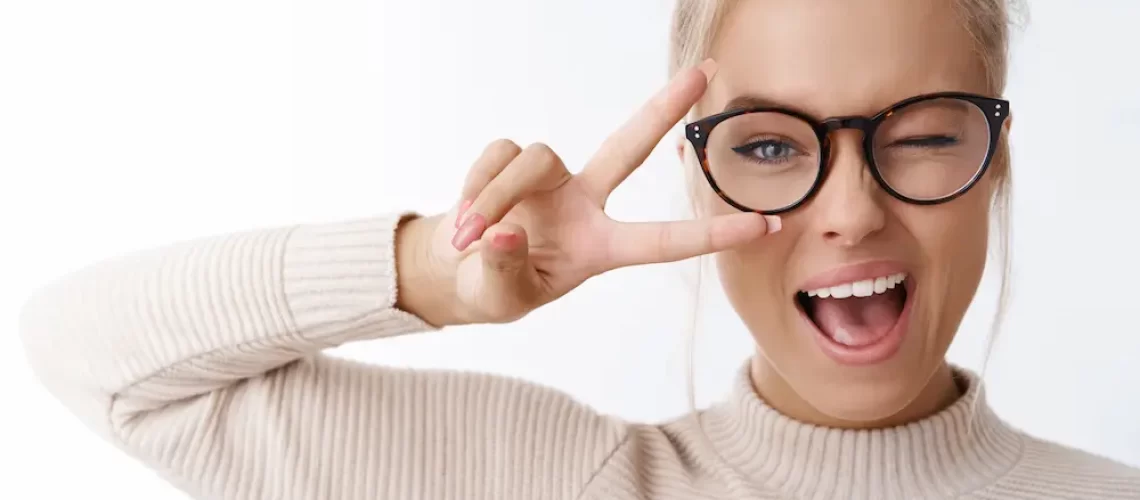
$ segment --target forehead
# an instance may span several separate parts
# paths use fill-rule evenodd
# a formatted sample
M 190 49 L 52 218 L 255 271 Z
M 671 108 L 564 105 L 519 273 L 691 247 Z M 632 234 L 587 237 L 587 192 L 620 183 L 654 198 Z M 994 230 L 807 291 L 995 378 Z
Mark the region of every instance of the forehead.
M 893 103 L 918 94 L 941 91 L 985 92 L 985 78 L 970 36 L 950 0 L 739 0 L 728 12 L 715 41 L 711 55 L 718 61 L 718 75 L 701 105 L 705 115 L 720 111 L 728 101 L 743 96 L 753 96 L 820 117 L 874 113 Z

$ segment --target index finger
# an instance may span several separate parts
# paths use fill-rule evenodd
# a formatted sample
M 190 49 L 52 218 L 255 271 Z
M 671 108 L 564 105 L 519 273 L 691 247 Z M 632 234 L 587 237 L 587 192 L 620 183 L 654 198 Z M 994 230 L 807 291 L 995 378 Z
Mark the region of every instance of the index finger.
M 775 233 L 781 229 L 782 221 L 778 216 L 764 216 L 750 211 L 685 221 L 626 223 L 618 224 L 607 239 L 607 261 L 604 266 L 607 270 L 628 266 L 672 262 L 730 249 L 750 242 L 764 235 Z
M 709 58 L 698 66 L 678 73 L 663 90 L 651 99 L 629 120 L 606 140 L 579 176 L 592 192 L 600 196 L 602 201 L 638 167 L 642 164 L 673 126 L 677 124 L 705 93 L 716 70 L 716 62 Z

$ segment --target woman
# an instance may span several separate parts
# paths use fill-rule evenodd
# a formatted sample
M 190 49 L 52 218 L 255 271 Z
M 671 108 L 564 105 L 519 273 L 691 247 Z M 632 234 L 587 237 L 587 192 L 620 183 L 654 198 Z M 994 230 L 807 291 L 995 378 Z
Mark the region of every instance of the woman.
M 1140 498 L 1140 473 L 1106 459 L 1032 438 L 1003 423 L 985 404 L 977 374 L 947 364 L 943 357 L 978 286 L 986 258 L 991 211 L 1004 209 L 1010 181 L 1006 136 L 1012 122 L 1002 94 L 1006 70 L 1007 14 L 1000 0 L 864 0 L 826 3 L 779 0 L 720 2 L 680 1 L 675 14 L 672 83 L 605 143 L 579 175 L 572 175 L 548 147 L 496 142 L 476 161 L 452 212 L 434 216 L 396 215 L 336 224 L 267 229 L 181 244 L 96 265 L 47 289 L 28 304 L 22 328 L 29 355 L 46 386 L 98 431 L 196 497 L 245 499 L 450 498 L 474 499 L 795 498 L 887 499 L 952 498 Z M 600 414 L 554 391 L 519 381 L 466 373 L 414 371 L 368 366 L 323 356 L 320 351 L 346 342 L 385 338 L 450 326 L 515 320 L 601 273 L 623 266 L 677 260 L 715 252 L 724 290 L 756 340 L 757 354 L 742 368 L 732 397 L 690 417 L 661 424 L 635 423 Z M 693 173 L 697 221 L 623 225 L 604 216 L 606 196 L 636 168 L 673 125 L 691 112 L 680 153 Z

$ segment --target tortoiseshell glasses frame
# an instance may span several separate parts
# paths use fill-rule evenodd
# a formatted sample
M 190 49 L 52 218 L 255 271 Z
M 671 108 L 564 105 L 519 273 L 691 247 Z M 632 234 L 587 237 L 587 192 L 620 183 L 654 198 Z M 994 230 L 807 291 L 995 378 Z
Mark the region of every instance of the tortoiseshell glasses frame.
M 1001 135 L 1001 128 L 1010 113 L 1010 104 L 1008 100 L 961 92 L 941 92 L 915 96 L 891 105 L 873 116 L 843 116 L 818 120 L 799 111 L 778 107 L 754 107 L 731 110 L 703 118 L 685 125 L 685 135 L 695 151 L 705 178 L 715 193 L 728 204 L 742 211 L 774 215 L 794 210 L 812 198 L 819 190 L 830 171 L 831 133 L 845 129 L 859 129 L 863 135 L 862 146 L 866 163 L 879 186 L 896 199 L 918 205 L 933 205 L 948 202 L 966 193 L 983 177 L 994 157 Z M 876 162 L 873 146 L 876 131 L 889 118 L 906 108 L 937 99 L 953 99 L 967 103 L 978 108 L 986 118 L 988 127 L 988 149 L 976 173 L 961 187 L 945 195 L 934 198 L 913 198 L 899 192 L 886 181 Z M 805 122 L 814 132 L 820 148 L 818 172 L 811 186 L 803 196 L 788 205 L 772 209 L 759 210 L 738 202 L 726 194 L 717 183 L 709 164 L 708 139 L 718 125 L 732 118 L 751 113 L 780 113 Z

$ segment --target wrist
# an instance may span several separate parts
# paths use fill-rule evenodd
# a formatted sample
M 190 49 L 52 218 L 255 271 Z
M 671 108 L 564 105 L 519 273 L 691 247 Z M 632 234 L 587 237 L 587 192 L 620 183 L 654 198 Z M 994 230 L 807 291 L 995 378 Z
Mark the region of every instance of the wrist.
M 431 325 L 440 328 L 464 323 L 456 313 L 458 305 L 455 295 L 454 281 L 438 262 L 433 261 L 433 237 L 441 216 L 424 217 L 416 216 L 403 219 L 395 230 L 395 260 L 397 288 L 396 308 L 414 315 Z

